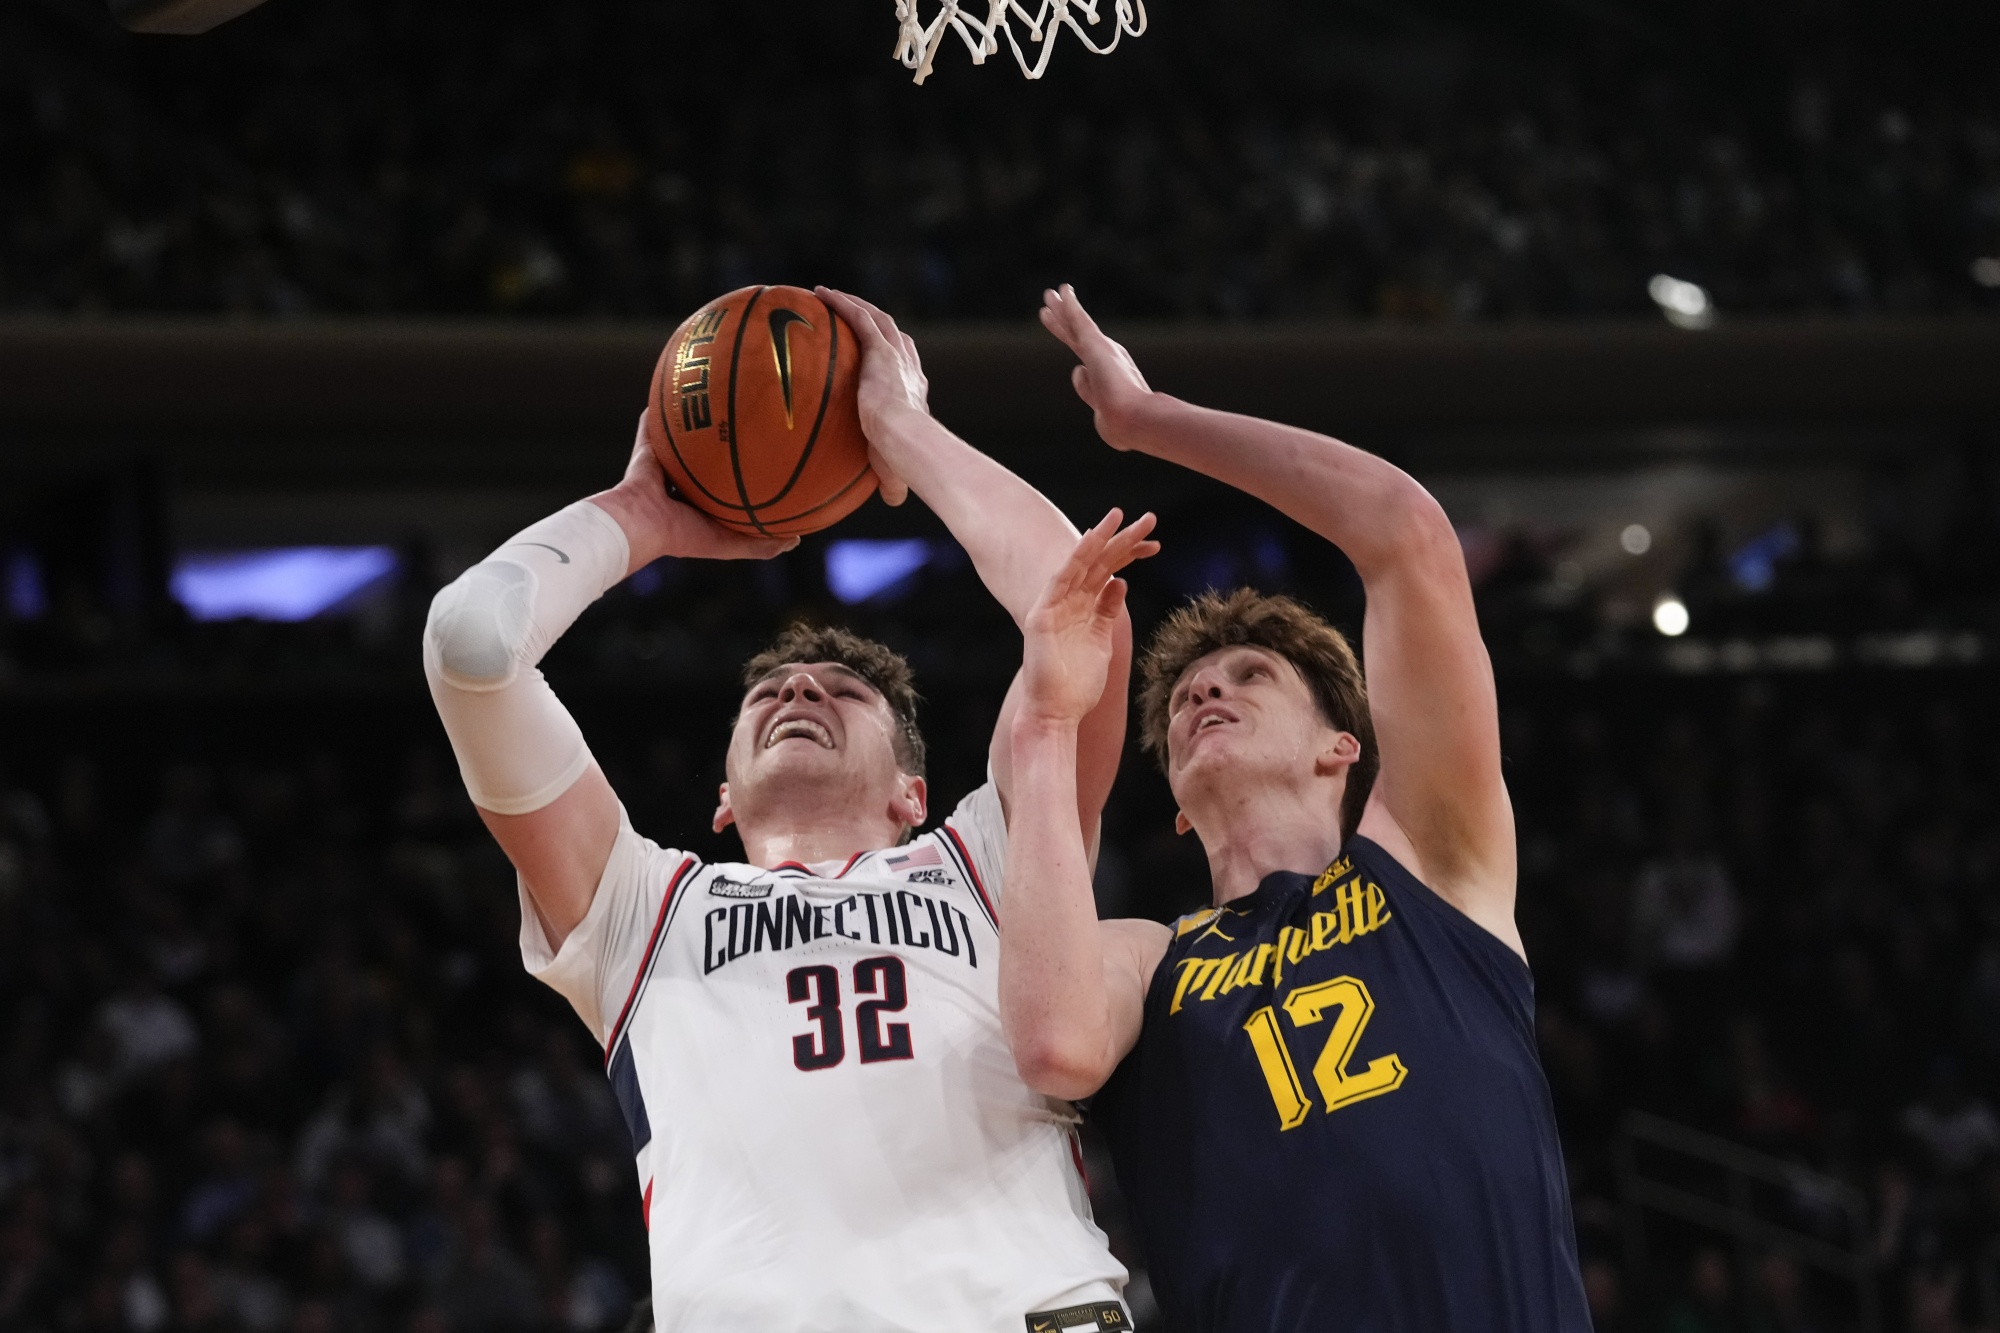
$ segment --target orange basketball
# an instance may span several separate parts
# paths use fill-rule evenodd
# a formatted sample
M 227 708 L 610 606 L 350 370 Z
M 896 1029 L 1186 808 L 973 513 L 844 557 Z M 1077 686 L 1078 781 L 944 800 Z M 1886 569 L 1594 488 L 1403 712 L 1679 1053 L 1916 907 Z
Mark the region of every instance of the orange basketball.
M 681 498 L 733 529 L 776 535 L 804 534 L 824 529 L 852 512 L 877 488 L 858 414 L 859 347 L 852 328 L 810 291 L 791 286 L 752 286 L 722 296 L 697 311 L 677 329 L 657 364 L 646 419 L 648 443 Z

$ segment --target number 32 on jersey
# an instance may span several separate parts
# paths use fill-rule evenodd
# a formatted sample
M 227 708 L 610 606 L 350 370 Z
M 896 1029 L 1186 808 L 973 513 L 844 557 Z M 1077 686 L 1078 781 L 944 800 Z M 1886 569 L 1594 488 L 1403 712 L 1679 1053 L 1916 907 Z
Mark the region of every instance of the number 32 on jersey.
M 889 1021 L 883 1015 L 902 1012 L 907 1006 L 907 981 L 903 960 L 890 954 L 861 960 L 853 965 L 852 979 L 854 994 L 873 997 L 855 1006 L 854 1020 L 860 1064 L 870 1064 L 914 1058 L 909 1024 Z M 846 1048 L 839 970 L 827 964 L 793 968 L 786 976 L 787 1000 L 794 1004 L 807 1003 L 803 1016 L 818 1027 L 792 1039 L 794 1065 L 807 1072 L 835 1067 L 844 1061 Z
M 1357 978 L 1345 976 L 1291 991 L 1280 1006 L 1296 1028 L 1314 1027 L 1332 1013 L 1332 1027 L 1311 1071 L 1327 1112 L 1393 1091 L 1402 1085 L 1408 1071 L 1395 1053 L 1379 1057 L 1358 1071 L 1348 1068 L 1375 1006 L 1365 984 Z M 1244 1025 L 1278 1113 L 1282 1130 L 1290 1130 L 1305 1122 L 1313 1105 L 1302 1084 L 1283 1035 L 1275 1007 L 1267 1005 L 1256 1010 Z

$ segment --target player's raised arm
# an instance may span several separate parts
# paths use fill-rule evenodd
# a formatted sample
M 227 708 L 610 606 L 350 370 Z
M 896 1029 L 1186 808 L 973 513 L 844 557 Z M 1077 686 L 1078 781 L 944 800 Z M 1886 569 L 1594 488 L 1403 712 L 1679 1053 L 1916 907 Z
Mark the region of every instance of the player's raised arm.
M 575 722 L 536 667 L 545 653 L 589 605 L 628 574 L 664 555 L 717 558 L 767 558 L 796 546 L 797 538 L 772 539 L 735 534 L 668 496 L 642 427 L 624 477 L 617 486 L 580 501 L 520 532 L 441 591 L 433 601 L 424 635 L 423 658 L 430 688 L 475 807 L 520 874 L 554 949 L 586 915 L 620 825 L 617 800 Z
M 1098 922 L 1084 840 L 1074 819 L 1077 730 L 1104 693 L 1126 586 L 1116 573 L 1132 560 L 1155 553 L 1151 514 L 1120 530 L 1121 513 L 1115 509 L 1077 544 L 1026 618 L 1024 660 L 1011 736 L 1018 788 L 1008 827 L 1008 889 L 1002 901 L 999 987 L 1003 1026 L 1023 1080 L 1046 1095 L 1077 1099 L 1097 1091 L 1139 1036 L 1146 985 L 1167 942 L 1167 929 L 1147 920 Z
M 1020 626 L 1079 536 L 1067 518 L 1033 486 L 953 434 L 928 413 L 926 380 L 914 342 L 885 312 L 855 297 L 820 287 L 817 292 L 855 328 L 864 355 L 859 390 L 861 418 L 885 501 L 895 505 L 913 491 L 937 514 L 968 554 L 983 583 Z M 1080 825 L 1094 841 L 1097 820 L 1114 780 L 1123 749 L 1131 646 L 1131 626 L 1121 604 L 1106 678 L 1114 682 L 1079 728 L 1076 811 Z M 1017 782 L 1011 750 L 1010 721 L 1019 711 L 1020 681 L 1009 692 L 993 737 L 991 762 L 1003 803 L 1010 811 Z
M 1083 362 L 1072 374 L 1078 393 L 1093 410 L 1099 432 L 1112 447 L 1143 452 L 1192 468 L 1257 496 L 1339 546 L 1357 568 L 1367 593 L 1363 653 L 1381 768 L 1358 830 L 1383 845 L 1430 886 L 1519 951 L 1513 916 L 1515 849 L 1511 808 L 1502 777 L 1496 695 L 1489 658 L 1480 637 L 1468 577 L 1454 530 L 1437 501 L 1409 475 L 1384 460 L 1318 433 L 1244 416 L 1202 408 L 1151 391 L 1127 350 L 1104 335 L 1067 287 L 1046 296 L 1042 320 Z

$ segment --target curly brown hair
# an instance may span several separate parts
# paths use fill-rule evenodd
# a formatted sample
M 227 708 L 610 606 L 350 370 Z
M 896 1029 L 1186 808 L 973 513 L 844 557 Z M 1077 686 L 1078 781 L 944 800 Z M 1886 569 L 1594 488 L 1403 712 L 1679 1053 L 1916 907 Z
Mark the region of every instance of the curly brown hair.
M 1170 696 L 1184 671 L 1201 657 L 1228 647 L 1255 645 L 1291 662 L 1309 687 L 1320 715 L 1330 725 L 1356 736 L 1361 753 L 1349 771 L 1340 816 L 1342 838 L 1353 833 L 1379 769 L 1379 760 L 1362 668 L 1348 639 L 1336 628 L 1295 599 L 1240 588 L 1226 594 L 1209 591 L 1173 612 L 1155 632 L 1141 660 L 1142 686 L 1139 700 L 1143 746 L 1166 770 Z
M 882 695 L 896 721 L 895 753 L 905 772 L 917 777 L 925 776 L 926 746 L 916 718 L 920 700 L 908 660 L 887 646 L 841 628 L 797 622 L 784 629 L 769 646 L 746 662 L 741 680 L 746 690 L 786 664 L 836 663 L 856 673 Z

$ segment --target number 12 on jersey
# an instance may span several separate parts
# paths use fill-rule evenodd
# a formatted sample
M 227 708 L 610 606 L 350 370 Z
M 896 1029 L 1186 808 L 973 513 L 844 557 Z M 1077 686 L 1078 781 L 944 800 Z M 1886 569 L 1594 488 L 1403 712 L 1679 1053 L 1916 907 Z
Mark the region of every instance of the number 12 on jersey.
M 854 993 L 876 997 L 855 1005 L 855 1024 L 860 1063 L 869 1064 L 914 1058 L 909 1024 L 886 1021 L 882 1015 L 904 1011 L 907 1003 L 907 979 L 902 959 L 889 955 L 860 960 L 851 970 Z M 792 969 L 785 978 L 788 1002 L 808 1004 L 804 1016 L 818 1028 L 792 1038 L 794 1065 L 803 1072 L 837 1067 L 845 1059 L 846 1047 L 841 1001 L 841 975 L 832 965 L 814 965 Z
M 1318 1024 L 1330 1010 L 1335 1016 L 1327 1039 L 1311 1071 L 1327 1112 L 1399 1089 L 1408 1072 L 1396 1054 L 1379 1057 L 1357 1072 L 1348 1068 L 1375 1006 L 1365 984 L 1357 978 L 1345 976 L 1290 992 L 1281 1006 L 1297 1028 Z M 1312 1107 L 1287 1048 L 1275 1009 L 1267 1005 L 1256 1010 L 1244 1025 L 1279 1114 L 1281 1130 L 1294 1129 L 1305 1121 Z

